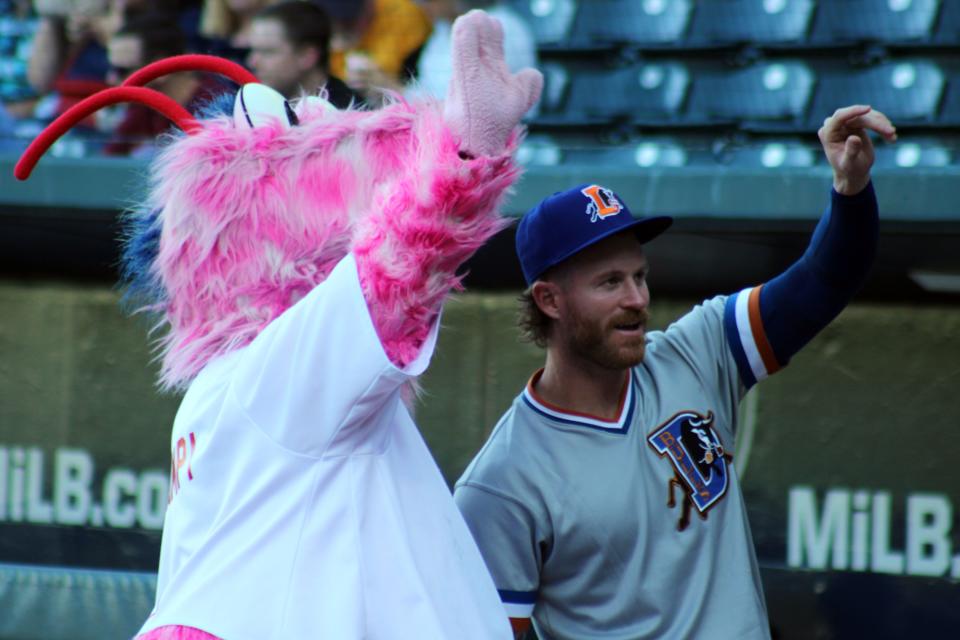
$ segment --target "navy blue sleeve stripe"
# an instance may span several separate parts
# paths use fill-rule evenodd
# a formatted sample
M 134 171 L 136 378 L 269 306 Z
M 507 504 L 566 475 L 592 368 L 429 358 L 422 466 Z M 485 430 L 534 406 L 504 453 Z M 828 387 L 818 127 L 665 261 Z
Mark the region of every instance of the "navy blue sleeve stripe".
M 724 324 L 727 341 L 737 366 L 743 385 L 748 389 L 755 385 L 757 381 L 753 373 L 742 345 L 736 318 L 736 306 L 738 296 L 747 295 L 745 291 L 728 296 L 724 311 Z
M 537 591 L 524 591 L 498 590 L 502 602 L 517 604 L 532 604 L 536 603 Z

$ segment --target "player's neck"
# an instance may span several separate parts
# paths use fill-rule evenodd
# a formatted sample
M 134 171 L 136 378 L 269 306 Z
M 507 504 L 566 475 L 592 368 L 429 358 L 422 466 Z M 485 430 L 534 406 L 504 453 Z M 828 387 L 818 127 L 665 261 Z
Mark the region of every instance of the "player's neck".
M 618 418 L 624 386 L 629 377 L 629 369 L 616 370 L 602 367 L 588 363 L 574 362 L 548 350 L 544 371 L 534 389 L 538 396 L 550 404 L 573 412 L 586 414 L 613 421 Z

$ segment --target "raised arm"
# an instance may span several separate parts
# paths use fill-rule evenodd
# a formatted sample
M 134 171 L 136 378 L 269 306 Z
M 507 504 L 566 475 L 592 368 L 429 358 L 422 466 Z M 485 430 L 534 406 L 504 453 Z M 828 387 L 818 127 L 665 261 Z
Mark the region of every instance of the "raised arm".
M 506 223 L 497 215 L 500 202 L 520 173 L 511 156 L 521 135 L 517 127 L 523 114 L 538 100 L 543 76 L 529 68 L 513 76 L 503 59 L 503 32 L 498 21 L 477 10 L 457 19 L 453 32 L 453 74 L 444 106 L 426 104 L 420 109 L 406 148 L 402 150 L 399 175 L 381 188 L 373 199 L 370 212 L 357 227 L 353 245 L 363 290 L 378 334 L 391 361 L 403 367 L 416 356 L 448 292 L 459 285 L 458 267 Z
M 876 132 L 889 142 L 896 141 L 896 130 L 885 115 L 866 106 L 851 106 L 838 110 L 825 120 L 818 134 L 827 158 L 833 169 L 833 187 L 830 204 L 816 227 L 809 246 L 801 258 L 783 273 L 760 287 L 737 294 L 728 302 L 727 323 L 729 336 L 740 335 L 740 341 L 730 338 L 747 388 L 784 364 L 837 316 L 864 284 L 874 259 L 879 232 L 878 208 L 870 177 L 875 155 L 869 132 Z

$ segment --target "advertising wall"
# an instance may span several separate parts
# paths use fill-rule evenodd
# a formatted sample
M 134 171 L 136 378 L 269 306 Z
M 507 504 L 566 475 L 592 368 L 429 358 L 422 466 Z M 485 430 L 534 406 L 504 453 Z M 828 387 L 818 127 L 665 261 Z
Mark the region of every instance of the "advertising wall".
M 773 624 L 780 638 L 899 638 L 922 631 L 950 636 L 960 619 L 954 599 L 960 578 L 960 479 L 955 468 L 960 449 L 956 436 L 960 389 L 960 316 L 956 307 L 862 304 L 853 305 L 784 369 L 750 393 L 741 407 L 734 462 L 743 481 Z M 191 442 L 170 442 L 169 431 L 179 397 L 156 393 L 146 320 L 121 315 L 117 293 L 106 287 L 8 282 L 0 284 L 0 581 L 0 638 L 121 637 L 134 631 L 149 611 L 164 511 L 173 478 L 189 473 Z M 516 338 L 514 294 L 459 295 L 446 307 L 436 358 L 425 377 L 416 417 L 447 479 L 455 480 L 507 406 L 542 360 L 542 352 Z M 659 300 L 654 289 L 653 326 L 662 327 L 689 308 L 693 301 Z

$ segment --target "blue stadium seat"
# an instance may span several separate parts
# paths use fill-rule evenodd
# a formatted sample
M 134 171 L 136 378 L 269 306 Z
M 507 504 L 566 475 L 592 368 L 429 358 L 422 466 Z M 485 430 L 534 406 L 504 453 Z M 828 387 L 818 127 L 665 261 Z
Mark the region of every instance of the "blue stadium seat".
M 689 74 L 682 64 L 674 62 L 636 64 L 612 69 L 585 68 L 580 70 L 572 70 L 545 65 L 546 85 L 540 115 L 535 121 L 540 124 L 569 125 L 596 125 L 618 121 L 640 123 L 655 126 L 677 124 L 689 83 Z
M 517 152 L 517 161 L 524 166 L 555 166 L 563 162 L 563 151 L 559 143 L 552 136 L 540 134 L 531 134 L 524 139 Z
M 733 146 L 724 150 L 722 162 L 735 166 L 776 170 L 788 168 L 807 168 L 816 165 L 819 161 L 822 155 L 818 147 L 802 140 L 790 139 L 773 139 L 762 141 L 756 141 L 743 146 Z
M 938 123 L 943 126 L 951 127 L 955 129 L 960 127 L 960 68 L 952 72 L 948 79 L 938 118 Z
M 875 166 L 879 168 L 938 168 L 957 163 L 956 149 L 955 145 L 946 145 L 941 139 L 918 138 L 902 138 L 894 145 L 879 144 L 876 148 L 876 155 Z
M 925 43 L 931 40 L 941 4 L 940 0 L 845 0 L 820 3 L 811 40 L 819 44 L 840 45 L 856 42 L 905 43 Z
M 529 25 L 533 33 L 538 46 L 542 48 L 558 47 L 562 48 L 572 42 L 574 20 L 578 9 L 577 0 L 511 0 L 511 6 Z
M 575 31 L 592 43 L 619 45 L 623 44 L 658 48 L 675 45 L 682 40 L 689 24 L 692 6 L 691 0 L 591 0 L 583 4 L 575 23 Z
M 832 114 L 836 108 L 852 104 L 868 104 L 883 112 L 898 126 L 919 126 L 935 124 L 946 83 L 942 70 L 932 62 L 922 60 L 890 62 L 855 73 L 845 69 L 822 74 L 810 111 L 809 128 L 819 128 L 824 118 Z
M 945 2 L 941 8 L 936 30 L 931 43 L 936 46 L 945 46 L 956 47 L 960 42 L 960 2 Z
M 804 43 L 810 29 L 815 4 L 813 0 L 725 0 L 720 2 L 702 2 L 697 6 L 688 43 L 694 46 L 719 46 L 745 43 L 759 45 L 790 45 Z
M 621 144 L 589 145 L 574 147 L 564 150 L 564 165 L 588 166 L 592 168 L 606 166 L 623 168 L 638 167 L 643 169 L 686 166 L 688 159 L 688 152 L 684 146 L 668 138 L 646 138 L 642 140 L 633 140 Z
M 695 76 L 687 112 L 688 120 L 703 122 L 736 122 L 749 128 L 781 130 L 803 128 L 815 83 L 814 75 L 807 65 L 798 61 L 760 63 L 745 69 L 729 72 L 708 72 Z

